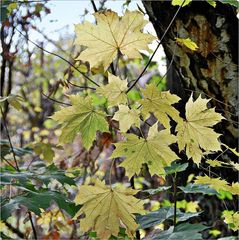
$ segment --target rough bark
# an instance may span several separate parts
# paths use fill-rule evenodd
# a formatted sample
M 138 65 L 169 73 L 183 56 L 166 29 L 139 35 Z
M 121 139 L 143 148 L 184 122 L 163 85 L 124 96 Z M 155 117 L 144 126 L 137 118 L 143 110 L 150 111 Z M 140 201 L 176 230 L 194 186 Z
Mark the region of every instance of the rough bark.
M 167 58 L 170 62 L 173 56 L 174 58 L 173 65 L 170 73 L 171 77 L 169 83 L 170 89 L 185 99 L 191 94 L 187 89 L 204 93 L 217 100 L 212 101 L 218 112 L 221 112 L 227 120 L 219 127 L 224 136 L 223 141 L 230 146 L 237 147 L 238 135 L 238 42 L 238 21 L 235 10 L 232 6 L 218 2 L 215 9 L 205 1 L 192 2 L 189 6 L 183 7 L 180 11 L 171 27 L 162 44 L 164 48 Z M 171 5 L 171 1 L 144 1 L 143 3 L 151 21 L 156 31 L 159 38 L 162 36 L 178 8 Z M 195 53 L 185 47 L 175 45 L 175 36 L 182 38 L 189 38 L 196 42 L 199 48 Z

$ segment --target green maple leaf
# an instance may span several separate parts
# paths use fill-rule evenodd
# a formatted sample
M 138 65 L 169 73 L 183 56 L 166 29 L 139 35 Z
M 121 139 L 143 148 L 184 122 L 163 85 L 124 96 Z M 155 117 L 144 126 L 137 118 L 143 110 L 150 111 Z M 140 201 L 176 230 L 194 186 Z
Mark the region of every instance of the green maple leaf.
M 172 104 L 177 103 L 180 99 L 179 97 L 173 94 L 172 94 L 168 91 L 164 92 L 160 92 L 155 84 L 149 84 L 151 85 L 147 85 L 146 89 L 141 90 L 145 98 L 138 101 L 142 104 L 142 113 L 145 119 L 146 118 L 150 115 L 148 114 L 152 112 L 162 125 L 163 124 L 166 128 L 170 128 L 170 120 L 169 116 L 174 120 L 177 122 L 181 121 L 181 118 L 179 117 L 179 113 L 172 105 Z
M 165 174 L 164 166 L 169 166 L 174 160 L 178 159 L 178 157 L 168 146 L 176 141 L 176 137 L 169 133 L 171 132 L 167 129 L 158 132 L 157 123 L 150 128 L 147 139 L 143 138 L 139 138 L 133 134 L 125 134 L 127 141 L 123 142 L 115 143 L 116 148 L 112 154 L 111 158 L 122 157 L 126 158 L 120 166 L 124 167 L 126 171 L 126 175 L 130 178 L 135 174 L 139 174 L 141 167 L 144 163 L 148 164 L 149 170 L 152 175 L 157 174 Z
M 91 145 L 95 138 L 97 130 L 103 132 L 108 132 L 108 124 L 105 118 L 106 114 L 101 111 L 94 108 L 92 104 L 92 100 L 89 96 L 85 98 L 78 95 L 73 95 L 69 96 L 70 100 L 71 100 L 72 106 L 64 108 L 53 115 L 52 119 L 62 124 L 62 133 L 59 139 L 59 143 L 69 143 L 73 141 L 78 133 L 80 133 L 82 140 L 83 144 L 88 150 Z

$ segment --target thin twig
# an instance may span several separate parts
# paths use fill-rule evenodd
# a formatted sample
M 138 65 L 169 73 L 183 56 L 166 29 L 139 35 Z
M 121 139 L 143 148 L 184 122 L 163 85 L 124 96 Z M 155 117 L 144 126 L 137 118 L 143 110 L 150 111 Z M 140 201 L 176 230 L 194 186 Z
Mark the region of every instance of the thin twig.
M 186 0 L 184 0 L 182 4 L 180 5 L 172 19 L 169 24 L 165 31 L 156 48 L 150 58 L 143 70 L 135 81 L 128 89 L 126 92 L 127 93 L 134 87 L 143 75 L 147 69 L 151 62 L 154 56 L 162 43 L 162 42 L 164 38 L 168 32 L 175 19 L 179 12 L 185 1 Z
M 48 96 L 42 92 L 40 93 L 46 98 L 52 101 L 63 105 L 72 106 L 71 104 L 60 101 L 52 98 Z
M 99 87 L 100 85 L 94 81 L 86 75 L 80 71 L 69 61 L 63 57 L 55 53 L 49 51 L 43 48 L 31 40 L 20 31 L 16 28 L 16 30 L 30 42 L 43 51 L 48 53 L 49 54 L 53 55 L 59 58 L 67 63 L 77 71 L 81 74 L 88 80 L 95 85 Z
M 16 156 L 14 150 L 11 139 L 8 129 L 6 122 L 6 120 L 3 113 L 2 107 L 0 107 L 1 112 L 2 116 L 2 122 L 4 127 L 6 131 L 7 137 L 11 148 L 11 152 L 12 152 L 15 164 L 16 167 L 15 167 L 18 172 L 20 172 L 20 170 L 18 166 L 17 159 L 16 161 Z
M 7 164 L 12 167 L 16 170 L 17 170 L 15 166 L 8 161 L 8 160 L 3 157 L 0 158 L 5 161 L 6 161 Z
M 95 12 L 98 12 L 98 10 L 93 0 L 91 0 L 91 3 L 93 8 Z
M 33 232 L 34 238 L 35 239 L 37 240 L 37 233 L 33 222 L 31 213 L 32 212 L 28 211 L 29 218 Z

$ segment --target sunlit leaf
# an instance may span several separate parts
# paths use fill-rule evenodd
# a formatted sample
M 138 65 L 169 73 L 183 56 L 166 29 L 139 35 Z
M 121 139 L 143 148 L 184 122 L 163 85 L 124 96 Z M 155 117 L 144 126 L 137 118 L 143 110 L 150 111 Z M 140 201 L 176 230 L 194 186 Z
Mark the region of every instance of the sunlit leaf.
M 190 49 L 190 50 L 194 51 L 198 49 L 198 45 L 189 38 L 184 38 L 186 39 L 182 38 L 176 38 L 176 42 L 181 45 L 183 45 Z
M 142 33 L 141 31 L 148 21 L 146 21 L 141 13 L 137 11 L 129 12 L 131 11 L 126 11 L 123 17 L 120 18 L 115 12 L 109 10 L 101 13 L 95 13 L 94 15 L 96 19 L 97 24 L 93 24 L 86 21 L 82 24 L 75 25 L 75 29 L 77 36 L 76 43 L 87 47 L 87 49 L 82 52 L 79 57 L 80 60 L 89 62 L 91 67 L 96 67 L 103 63 L 104 69 L 105 71 L 111 63 L 117 56 L 120 53 L 129 57 L 130 58 L 141 58 L 141 53 L 140 55 L 139 50 L 148 50 L 148 44 L 156 38 L 151 35 Z

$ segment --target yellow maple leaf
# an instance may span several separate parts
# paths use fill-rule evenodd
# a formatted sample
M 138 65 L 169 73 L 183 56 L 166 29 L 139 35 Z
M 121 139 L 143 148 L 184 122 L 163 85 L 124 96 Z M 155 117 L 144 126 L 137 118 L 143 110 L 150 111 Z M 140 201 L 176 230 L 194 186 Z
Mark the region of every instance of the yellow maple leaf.
M 192 94 L 186 105 L 186 120 L 179 122 L 176 128 L 178 141 L 179 150 L 182 151 L 186 146 L 186 154 L 188 158 L 192 158 L 195 163 L 199 164 L 203 155 L 203 150 L 208 153 L 221 150 L 221 144 L 218 140 L 220 134 L 216 133 L 211 127 L 219 122 L 224 118 L 218 113 L 216 113 L 214 108 L 208 109 L 206 104 L 211 100 L 203 99 L 199 96 L 197 100 L 193 101 Z
M 114 59 L 115 59 L 119 52 L 124 55 L 128 56 L 130 58 L 142 58 L 138 50 L 148 50 L 148 46 L 146 46 L 156 38 L 151 35 L 142 33 L 142 28 L 149 22 L 145 20 L 144 21 L 144 17 L 140 12 L 136 11 L 131 12 L 127 10 L 124 16 L 120 18 L 115 12 L 109 10 L 101 13 L 95 13 L 94 15 L 97 21 L 97 25 L 87 22 L 75 26 L 75 30 L 77 35 L 76 43 L 87 47 L 87 49 L 82 52 L 79 57 L 80 60 L 89 62 L 91 67 L 96 67 L 103 63 L 104 69 L 105 71 Z
M 149 113 L 153 113 L 158 120 L 162 124 L 167 128 L 170 128 L 170 120 L 169 116 L 176 121 L 176 122 L 181 120 L 180 116 L 179 118 L 179 112 L 171 105 L 177 103 L 180 99 L 181 98 L 176 95 L 172 94 L 168 91 L 164 92 L 160 92 L 155 84 L 150 84 L 146 86 L 146 88 L 141 90 L 141 91 L 144 96 L 144 98 L 140 100 L 139 101 L 142 106 L 142 111 L 141 111 L 145 119 L 149 116 Z
M 144 213 L 143 202 L 133 196 L 138 192 L 138 190 L 130 189 L 113 189 L 106 186 L 102 181 L 96 180 L 94 186 L 80 186 L 79 191 L 74 201 L 77 204 L 83 205 L 79 212 L 76 214 L 75 218 L 84 213 L 86 217 L 80 220 L 80 228 L 83 232 L 87 232 L 91 229 L 97 232 L 97 238 L 104 239 L 108 239 L 112 235 L 117 237 L 119 232 L 119 226 L 126 228 L 127 235 L 133 239 L 138 226 L 135 221 L 135 217 L 133 214 L 137 213 L 142 214 Z
M 139 138 L 133 134 L 125 134 L 127 140 L 124 142 L 120 142 L 113 144 L 117 147 L 113 152 L 111 158 L 124 157 L 126 158 L 120 166 L 124 167 L 126 171 L 126 175 L 130 178 L 135 174 L 139 174 L 142 166 L 145 162 L 149 167 L 149 171 L 152 175 L 157 174 L 165 174 L 164 167 L 169 166 L 174 160 L 179 159 L 178 157 L 169 147 L 172 143 L 176 142 L 176 137 L 169 133 L 171 132 L 167 129 L 158 132 L 156 122 L 149 130 L 147 139 L 143 138 Z
M 113 119 L 117 121 L 119 121 L 119 127 L 122 132 L 126 132 L 132 125 L 134 125 L 138 127 L 140 124 L 140 119 L 139 117 L 140 111 L 136 109 L 129 109 L 129 107 L 125 105 L 119 105 L 119 109 L 114 115 Z
M 127 82 L 126 80 L 122 80 L 118 77 L 117 77 L 112 74 L 108 72 L 108 83 L 107 85 L 103 85 L 99 87 L 98 87 L 96 92 L 100 95 L 106 97 L 108 100 L 108 107 L 111 107 L 116 106 L 119 104 L 126 104 L 127 102 L 127 97 L 126 93 L 127 87 Z
M 106 115 L 104 112 L 95 109 L 92 103 L 92 99 L 89 96 L 85 98 L 79 95 L 70 95 L 69 97 L 73 106 L 63 108 L 52 116 L 52 120 L 53 119 L 61 124 L 62 124 L 62 132 L 58 142 L 63 143 L 68 143 L 73 141 L 78 133 L 82 134 L 81 135 L 82 141 L 84 145 L 88 150 L 96 136 L 96 132 L 99 131 L 104 132 L 108 132 L 108 124 L 106 120 Z
M 234 231 L 235 231 L 239 230 L 239 212 L 228 211 L 224 211 L 222 217 L 226 218 L 224 220 L 224 221 L 227 225 L 228 223 L 229 228 L 233 230 Z
M 195 181 L 195 184 L 205 184 L 214 189 L 218 192 L 221 190 L 230 192 L 233 195 L 239 195 L 239 183 L 232 183 L 232 185 L 228 185 L 230 184 L 226 181 L 219 178 L 211 178 L 207 176 L 198 176 Z
M 186 46 L 188 48 L 193 51 L 197 50 L 198 48 L 197 44 L 194 42 L 189 38 L 184 38 L 186 39 L 182 38 L 176 38 L 176 41 L 178 44 Z

